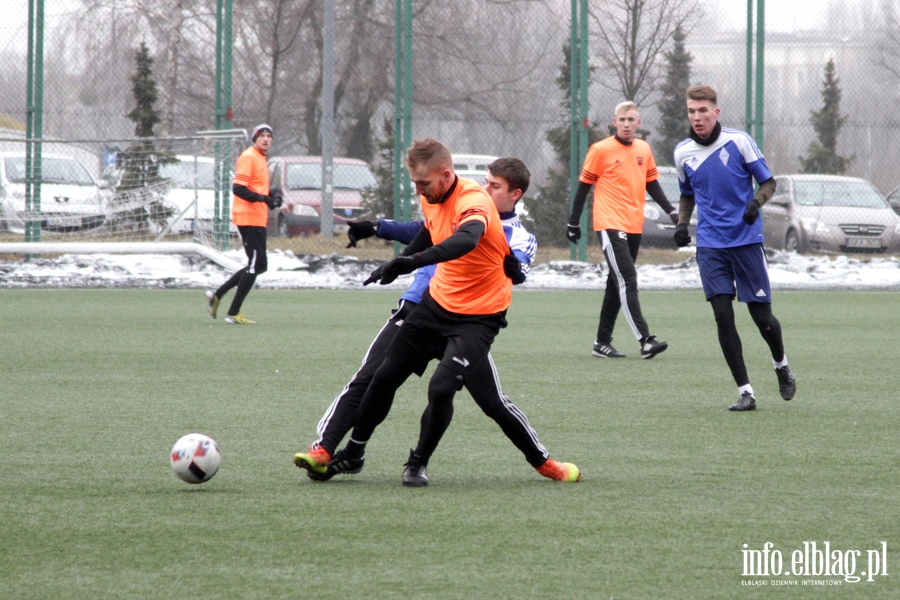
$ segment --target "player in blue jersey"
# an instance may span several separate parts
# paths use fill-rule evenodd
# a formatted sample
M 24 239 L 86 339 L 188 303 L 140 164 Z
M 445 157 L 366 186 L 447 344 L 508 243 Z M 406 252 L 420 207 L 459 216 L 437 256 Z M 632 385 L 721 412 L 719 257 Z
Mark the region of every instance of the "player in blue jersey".
M 680 247 L 691 242 L 688 225 L 695 206 L 698 214 L 696 256 L 704 293 L 714 312 L 721 348 L 738 388 L 739 400 L 729 407 L 733 411 L 755 410 L 756 401 L 744 361 L 741 340 L 735 325 L 733 302 L 736 293 L 738 301 L 747 303 L 750 315 L 770 349 L 781 395 L 784 400 L 792 400 L 796 391 L 796 383 L 785 353 L 781 325 L 772 312 L 770 287 L 759 210 L 775 192 L 776 184 L 762 154 L 751 137 L 744 131 L 723 127 L 718 121 L 717 94 L 710 86 L 698 85 L 687 89 L 687 107 L 691 130 L 690 137 L 677 145 L 674 152 L 674 161 L 680 184 L 679 221 L 673 238 Z M 760 186 L 754 195 L 754 178 Z
M 317 426 L 319 437 L 305 452 L 294 455 L 295 464 L 306 471 L 311 480 L 329 480 L 336 472 L 328 466 L 340 442 L 353 427 L 362 398 L 386 354 L 386 350 L 407 315 L 420 303 L 437 265 L 428 265 L 417 270 L 412 284 L 401 296 L 399 304 L 370 346 L 359 369 L 327 409 Z M 496 366 L 490 353 L 465 382 L 465 386 L 484 413 L 495 421 L 532 466 L 543 476 L 562 481 L 569 479 L 575 465 L 552 460 L 525 415 L 502 391 Z M 531 176 L 523 162 L 515 158 L 499 158 L 489 165 L 485 188 L 497 207 L 510 251 L 504 264 L 505 273 L 515 283 L 525 282 L 536 253 L 537 243 L 535 237 L 522 227 L 514 206 L 527 190 Z M 350 222 L 348 234 L 351 248 L 359 240 L 375 236 L 384 239 L 409 244 L 423 227 L 423 221 L 403 223 L 385 219 L 374 221 Z M 428 446 L 416 449 L 428 456 L 417 456 L 416 461 L 426 464 L 446 428 L 430 429 L 425 425 L 432 422 L 430 402 L 422 418 L 424 438 Z M 357 470 L 341 471 L 346 474 L 354 474 Z

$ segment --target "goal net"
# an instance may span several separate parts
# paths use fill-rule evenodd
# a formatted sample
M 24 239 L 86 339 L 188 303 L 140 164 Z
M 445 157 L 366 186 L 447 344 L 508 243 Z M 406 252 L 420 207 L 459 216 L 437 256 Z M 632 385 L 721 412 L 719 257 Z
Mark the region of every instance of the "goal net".
M 230 267 L 231 263 L 220 254 L 237 243 L 235 227 L 230 223 L 231 185 L 237 156 L 247 145 L 247 135 L 244 130 L 209 132 L 182 137 L 111 140 L 39 140 L 28 153 L 24 139 L 12 135 L 0 136 L 0 254 L 116 253 L 197 252 Z

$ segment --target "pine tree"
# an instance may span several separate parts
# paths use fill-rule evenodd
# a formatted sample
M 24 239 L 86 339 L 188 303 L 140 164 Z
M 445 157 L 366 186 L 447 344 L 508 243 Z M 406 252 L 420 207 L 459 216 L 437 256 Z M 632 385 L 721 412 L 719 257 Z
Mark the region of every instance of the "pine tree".
M 372 169 L 378 183 L 376 187 L 368 188 L 362 192 L 365 206 L 376 216 L 382 218 L 394 218 L 394 131 L 393 122 L 390 117 L 385 117 L 383 124 L 383 138 L 376 140 L 377 153 L 372 163 Z
M 118 205 L 112 224 L 122 227 L 144 229 L 154 222 L 161 229 L 175 212 L 164 203 L 165 181 L 159 174 L 160 164 L 174 160 L 171 154 L 157 151 L 152 140 L 148 139 L 134 143 L 118 154 L 116 164 L 120 175 L 116 188 L 114 203 Z M 145 42 L 135 54 L 136 72 L 131 78 L 135 107 L 127 116 L 135 125 L 135 135 L 139 138 L 153 138 L 154 126 L 161 122 L 161 116 L 154 106 L 158 98 L 157 90 L 152 70 L 153 61 Z
M 571 62 L 569 43 L 563 46 L 564 62 L 560 68 L 556 83 L 563 92 L 563 98 L 560 104 L 563 125 L 546 131 L 545 138 L 553 149 L 556 158 L 555 165 L 549 168 L 547 174 L 547 185 L 537 186 L 539 199 L 525 197 L 522 201 L 527 209 L 528 217 L 523 219 L 523 223 L 537 238 L 541 245 L 559 247 L 568 245 L 565 235 L 566 225 L 571 209 L 570 184 L 570 100 L 571 96 L 570 83 Z M 598 124 L 594 123 L 588 127 L 588 143 L 592 144 L 603 137 Z M 573 181 L 571 190 L 578 185 L 578 181 Z
M 661 89 L 663 98 L 660 104 L 661 119 L 658 139 L 654 145 L 654 156 L 658 165 L 672 165 L 675 146 L 687 136 L 689 131 L 685 105 L 685 93 L 690 84 L 691 65 L 693 57 L 685 48 L 686 37 L 679 23 L 673 36 L 674 46 L 672 50 L 664 54 L 667 62 L 667 78 Z
M 800 157 L 802 173 L 844 174 L 855 159 L 855 155 L 848 157 L 839 156 L 836 150 L 839 133 L 846 120 L 846 116 L 840 116 L 840 104 L 842 92 L 839 86 L 839 79 L 835 74 L 835 67 L 833 58 L 829 60 L 825 67 L 825 77 L 821 93 L 823 105 L 820 111 L 812 111 L 810 119 L 817 137 L 809 144 L 806 157 Z

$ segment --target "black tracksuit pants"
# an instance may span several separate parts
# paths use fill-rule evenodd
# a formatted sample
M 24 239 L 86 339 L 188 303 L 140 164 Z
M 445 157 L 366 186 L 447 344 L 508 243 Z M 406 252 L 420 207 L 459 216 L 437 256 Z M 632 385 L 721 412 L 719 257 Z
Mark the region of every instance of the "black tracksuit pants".
M 597 234 L 609 268 L 604 298 L 602 305 L 596 341 L 601 344 L 610 345 L 618 314 L 621 309 L 635 337 L 640 341 L 650 336 L 649 328 L 642 314 L 638 296 L 638 283 L 635 262 L 637 258 L 641 241 L 641 234 L 629 234 L 616 230 L 601 230 Z

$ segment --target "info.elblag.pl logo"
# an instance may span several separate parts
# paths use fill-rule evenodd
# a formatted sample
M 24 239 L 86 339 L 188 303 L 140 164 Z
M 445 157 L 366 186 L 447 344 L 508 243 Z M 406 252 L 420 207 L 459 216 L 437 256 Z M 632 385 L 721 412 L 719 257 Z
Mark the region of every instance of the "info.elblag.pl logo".
M 754 549 L 745 543 L 742 547 L 743 577 L 765 577 L 798 578 L 792 579 L 771 580 L 771 584 L 788 585 L 840 585 L 844 582 L 855 583 L 862 581 L 873 582 L 876 578 L 888 576 L 888 560 L 887 543 L 881 540 L 879 548 L 863 550 L 853 549 L 845 550 L 832 546 L 831 542 L 803 541 L 802 545 L 791 551 L 783 552 L 775 547 L 774 543 L 766 541 L 760 549 Z M 769 580 L 759 580 L 749 581 L 743 580 L 742 585 L 769 585 Z

